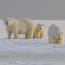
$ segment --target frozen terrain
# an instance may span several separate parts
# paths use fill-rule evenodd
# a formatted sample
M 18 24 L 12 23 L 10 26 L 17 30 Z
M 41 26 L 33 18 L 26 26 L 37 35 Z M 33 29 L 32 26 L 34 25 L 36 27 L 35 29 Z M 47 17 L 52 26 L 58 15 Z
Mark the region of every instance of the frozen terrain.
M 11 40 L 7 39 L 7 35 L 6 28 L 3 22 L 3 20 L 0 20 L 0 65 L 65 65 L 65 41 L 64 43 L 59 45 L 55 44 L 48 44 L 47 30 L 48 30 L 49 25 L 53 24 L 51 23 L 60 24 L 64 29 L 65 27 L 65 21 L 63 20 L 35 20 L 33 21 L 37 24 L 38 23 L 43 23 L 45 26 L 45 31 L 46 35 L 45 38 L 41 39 L 42 40 L 38 39 L 34 39 L 36 40 L 31 39 L 27 40 L 29 39 L 24 40 L 26 39 L 22 39 L 22 35 L 19 35 L 19 39 L 9 39 Z

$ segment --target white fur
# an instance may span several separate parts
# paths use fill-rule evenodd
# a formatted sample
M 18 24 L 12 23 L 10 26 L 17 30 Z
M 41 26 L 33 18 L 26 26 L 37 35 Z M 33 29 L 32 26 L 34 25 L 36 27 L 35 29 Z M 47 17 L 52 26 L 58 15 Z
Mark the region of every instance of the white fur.
M 43 24 L 37 24 L 36 29 L 35 27 L 33 38 L 35 38 L 40 39 L 44 37 L 44 28 Z
M 14 33 L 14 38 L 17 38 L 18 36 L 18 34 L 25 34 L 25 38 L 29 38 L 33 38 L 33 34 L 35 26 L 33 21 L 31 20 L 33 19 L 26 18 L 28 19 L 18 20 L 13 18 L 9 18 L 8 20 L 7 18 L 8 24 L 7 26 L 8 38 L 11 38 L 12 33 Z M 5 21 L 5 20 L 4 19 L 4 21 Z M 26 36 L 27 34 L 27 37 Z
M 49 43 L 62 43 L 64 38 L 64 34 L 63 30 L 60 26 L 53 24 L 49 27 L 48 32 L 48 37 Z

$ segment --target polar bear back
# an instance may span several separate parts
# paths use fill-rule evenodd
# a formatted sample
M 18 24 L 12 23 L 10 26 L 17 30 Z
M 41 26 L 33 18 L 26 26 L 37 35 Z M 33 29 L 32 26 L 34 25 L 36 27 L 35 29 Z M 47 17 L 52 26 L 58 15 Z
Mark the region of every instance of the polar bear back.
M 29 30 L 31 30 L 35 27 L 33 21 L 28 19 L 23 19 L 25 20 L 18 20 L 17 23 L 18 28 L 23 32 L 21 33 L 24 33 Z

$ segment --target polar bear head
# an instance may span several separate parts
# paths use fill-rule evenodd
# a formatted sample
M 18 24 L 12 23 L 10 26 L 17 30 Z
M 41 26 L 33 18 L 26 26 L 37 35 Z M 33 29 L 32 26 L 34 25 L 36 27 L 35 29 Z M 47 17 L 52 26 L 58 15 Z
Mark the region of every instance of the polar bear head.
M 64 36 L 64 32 L 63 31 L 60 27 L 56 27 L 54 33 L 55 33 L 54 36 L 57 41 L 62 41 Z
M 4 19 L 4 24 L 7 25 L 8 25 L 8 20 L 6 19 Z
M 14 23 L 12 22 L 17 19 L 13 18 L 5 18 L 4 21 L 5 25 L 9 25 L 7 24 L 11 23 L 9 24 Z
M 44 26 L 43 24 L 37 24 L 37 28 L 38 30 L 42 30 Z

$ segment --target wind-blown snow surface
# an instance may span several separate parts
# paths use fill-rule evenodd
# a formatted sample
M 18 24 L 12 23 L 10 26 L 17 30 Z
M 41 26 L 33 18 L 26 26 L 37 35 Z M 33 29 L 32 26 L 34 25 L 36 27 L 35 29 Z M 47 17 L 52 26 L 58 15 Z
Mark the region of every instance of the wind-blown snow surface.
M 61 21 L 57 20 L 58 21 L 54 20 L 35 20 L 33 21 L 37 24 L 38 23 L 43 23 L 45 26 L 45 31 L 46 35 L 45 38 L 41 39 L 42 40 L 38 39 L 34 39 L 36 40 L 30 39 L 28 40 L 27 38 L 26 40 L 21 38 L 23 36 L 19 35 L 19 39 L 9 39 L 11 40 L 7 39 L 7 34 L 6 27 L 3 22 L 3 20 L 1 20 L 0 23 L 0 65 L 65 65 L 65 41 L 64 43 L 59 45 L 55 44 L 48 44 L 47 31 L 49 26 L 54 23 L 56 24 L 60 24 L 64 29 L 65 27 L 65 22 L 64 24 L 65 21 L 59 20 Z

